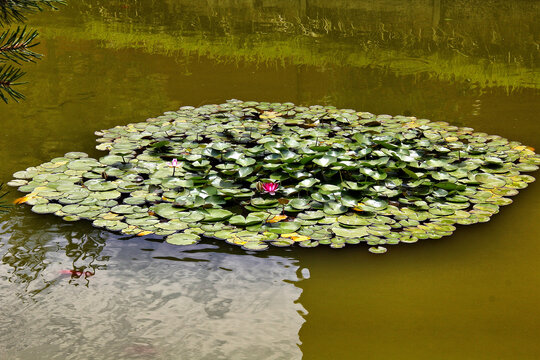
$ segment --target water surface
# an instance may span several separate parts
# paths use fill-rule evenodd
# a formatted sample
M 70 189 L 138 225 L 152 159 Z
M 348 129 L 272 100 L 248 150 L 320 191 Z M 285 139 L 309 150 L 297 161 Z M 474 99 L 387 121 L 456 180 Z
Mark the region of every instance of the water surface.
M 372 256 L 365 247 L 298 249 L 247 253 L 217 241 L 181 248 L 147 238 L 127 238 L 92 228 L 88 223 L 65 223 L 56 217 L 35 215 L 24 205 L 0 217 L 0 295 L 3 302 L 0 312 L 0 354 L 2 359 L 356 359 L 360 358 L 439 359 L 537 359 L 540 355 L 539 275 L 538 270 L 540 224 L 540 187 L 534 182 L 488 223 L 461 227 L 451 237 L 392 247 L 384 256 Z M 71 151 L 83 151 L 96 156 L 94 131 L 139 121 L 185 105 L 220 103 L 228 99 L 293 102 L 301 105 L 325 104 L 375 113 L 400 114 L 440 120 L 517 140 L 540 150 L 538 43 L 538 2 L 416 0 L 412 1 L 227 1 L 115 1 L 79 0 L 56 12 L 39 13 L 28 22 L 41 32 L 39 51 L 46 56 L 35 65 L 26 65 L 25 103 L 2 105 L 0 143 L 1 181 L 9 181 L 12 173 Z M 64 272 L 71 269 L 82 272 L 72 276 Z

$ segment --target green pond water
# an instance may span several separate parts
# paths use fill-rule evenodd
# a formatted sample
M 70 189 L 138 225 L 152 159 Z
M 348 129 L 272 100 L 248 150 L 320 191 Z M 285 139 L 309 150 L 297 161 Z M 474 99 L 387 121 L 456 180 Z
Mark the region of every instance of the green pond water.
M 87 222 L 68 223 L 55 216 L 33 214 L 28 206 L 19 206 L 0 216 L 0 359 L 506 359 L 536 359 L 540 357 L 540 295 L 538 263 L 540 256 L 540 188 L 537 181 L 521 192 L 488 223 L 459 227 L 453 236 L 390 247 L 385 255 L 370 254 L 365 246 L 272 249 L 254 254 L 222 242 L 209 240 L 190 247 L 174 246 L 151 238 L 122 236 L 94 228 Z M 71 151 L 82 151 L 99 158 L 94 131 L 141 121 L 184 106 L 221 103 L 228 99 L 331 105 L 379 114 L 412 115 L 498 135 L 540 149 L 539 3 L 534 1 L 447 1 L 443 0 L 379 1 L 266 0 L 214 1 L 160 0 L 124 1 L 77 0 L 57 12 L 47 12 L 31 17 L 27 23 L 41 32 L 39 50 L 45 57 L 36 64 L 24 65 L 26 85 L 19 87 L 28 100 L 0 106 L 0 181 L 8 182 L 13 172 L 40 164 Z M 10 201 L 22 195 L 13 190 L 7 197 Z

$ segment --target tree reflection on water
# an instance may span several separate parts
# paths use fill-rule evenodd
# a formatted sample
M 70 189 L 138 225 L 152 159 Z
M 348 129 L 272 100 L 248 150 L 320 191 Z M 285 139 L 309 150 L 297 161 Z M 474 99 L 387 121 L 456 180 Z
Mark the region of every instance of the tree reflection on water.
M 109 257 L 101 255 L 105 245 L 105 238 L 100 231 L 89 226 L 74 226 L 68 223 L 62 223 L 51 217 L 36 217 L 29 218 L 24 214 L 29 210 L 17 209 L 10 214 L 9 218 L 4 224 L 1 235 L 3 247 L 0 251 L 2 262 L 11 267 L 11 271 L 7 271 L 10 282 L 24 284 L 26 294 L 34 295 L 42 291 L 61 278 L 70 277 L 69 283 L 75 285 L 83 284 L 89 286 L 90 278 L 99 270 L 106 269 Z M 59 263 L 63 264 L 62 268 L 58 268 Z
M 298 333 L 304 321 L 302 305 L 297 302 L 300 294 L 297 260 L 279 249 L 261 254 L 250 254 L 221 242 L 208 242 L 186 247 L 174 246 L 155 239 L 125 238 L 92 228 L 84 223 L 67 224 L 49 216 L 30 216 L 27 211 L 17 209 L 3 224 L 1 238 L 0 291 L 4 304 L 0 309 L 0 327 L 10 331 L 0 332 L 0 353 L 12 359 L 59 358 L 94 358 L 98 353 L 103 359 L 132 357 L 136 354 L 164 359 L 177 358 L 178 353 L 193 359 L 269 358 L 301 359 Z M 83 273 L 80 277 L 62 273 L 65 269 Z M 87 277 L 85 271 L 96 274 Z

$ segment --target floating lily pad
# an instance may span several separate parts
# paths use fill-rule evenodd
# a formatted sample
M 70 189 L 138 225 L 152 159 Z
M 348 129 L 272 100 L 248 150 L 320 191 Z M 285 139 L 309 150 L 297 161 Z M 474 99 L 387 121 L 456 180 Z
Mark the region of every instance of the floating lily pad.
M 131 214 L 135 212 L 139 209 L 141 209 L 136 206 L 128 205 L 117 205 L 112 208 L 111 211 L 118 214 Z
M 274 241 L 271 242 L 272 245 L 278 247 L 286 247 L 290 246 L 294 244 L 294 240 L 293 240 L 286 238 L 279 238 L 278 240 Z
M 539 166 L 533 164 L 523 163 L 518 163 L 520 164 L 516 164 L 515 167 L 518 171 L 523 172 L 533 172 L 538 170 L 539 168 Z
M 27 180 L 19 179 L 15 179 L 10 181 L 7 183 L 8 186 L 17 187 L 23 186 L 27 184 L 28 184 L 28 182 Z
M 65 221 L 72 222 L 77 221 L 81 219 L 79 216 L 75 215 L 68 215 L 61 218 Z
M 172 220 L 164 223 L 159 223 L 155 225 L 155 227 L 163 230 L 176 231 L 184 230 L 184 229 L 188 228 L 188 224 L 179 220 Z
M 320 180 L 313 178 L 309 178 L 301 181 L 295 186 L 298 188 L 310 188 L 319 182 L 320 182 Z
M 246 250 L 250 250 L 257 251 L 266 250 L 268 247 L 268 245 L 263 242 L 249 241 L 247 242 L 246 242 L 241 246 Z
M 298 218 L 308 220 L 319 220 L 325 217 L 325 213 L 322 211 L 307 211 L 300 213 L 298 216 Z
M 381 246 L 373 246 L 369 248 L 369 250 L 370 252 L 376 254 L 382 254 L 387 252 L 387 249 L 385 247 Z
M 481 183 L 484 187 L 491 188 L 500 188 L 506 185 L 506 180 L 503 178 L 498 176 L 487 174 L 479 174 L 475 176 L 475 180 Z
M 242 226 L 248 226 L 262 223 L 265 220 L 259 216 L 248 214 L 246 217 L 239 215 L 232 216 L 228 221 L 231 225 Z
M 266 228 L 267 231 L 273 233 L 281 234 L 288 233 L 292 233 L 299 229 L 302 226 L 297 222 L 282 222 L 278 223 L 275 223 L 267 225 Z
M 171 203 L 160 203 L 162 204 L 158 204 L 151 207 L 150 210 L 154 212 L 158 215 L 164 218 L 169 219 L 176 219 L 180 217 L 181 217 L 181 209 L 177 207 L 176 207 Z
M 82 170 L 87 171 L 99 166 L 100 166 L 100 164 L 97 160 L 88 158 L 86 159 L 79 159 L 69 162 L 67 166 L 69 169 L 76 170 Z
M 344 206 L 340 203 L 334 201 L 330 201 L 325 204 L 323 209 L 324 213 L 328 214 L 329 215 L 338 215 L 346 213 L 349 209 L 349 208 Z
M 232 212 L 227 210 L 221 209 L 208 209 L 203 212 L 205 222 L 211 222 L 222 221 L 226 220 L 232 216 L 233 214 Z
M 180 233 L 176 234 L 170 235 L 166 238 L 166 242 L 175 245 L 192 245 L 198 243 L 200 240 L 200 236 L 193 234 Z
M 372 223 L 369 219 L 361 217 L 357 215 L 350 215 L 348 216 L 341 216 L 337 219 L 339 223 L 348 227 L 352 227 L 368 225 Z
M 97 200 L 110 200 L 117 199 L 121 197 L 121 193 L 115 190 L 111 190 L 113 191 L 106 191 L 94 192 L 89 195 L 89 197 L 91 197 Z
M 38 204 L 33 206 L 32 209 L 33 212 L 40 214 L 54 213 L 62 209 L 62 205 L 58 204 L 51 203 L 47 203 L 45 204 Z
M 270 208 L 275 207 L 279 205 L 279 203 L 277 199 L 271 199 L 257 198 L 253 198 L 251 201 L 251 205 L 252 205 L 259 208 Z
M 65 158 L 74 159 L 85 158 L 89 157 L 87 156 L 89 155 L 83 152 L 69 152 L 64 155 Z
M 123 200 L 125 204 L 134 205 L 142 205 L 146 203 L 146 199 L 143 197 L 129 197 Z
M 346 228 L 340 227 L 333 227 L 332 230 L 337 236 L 339 236 L 347 238 L 360 238 L 368 235 L 367 227 Z
M 319 245 L 319 242 L 314 240 L 307 240 L 299 242 L 299 245 L 302 247 L 310 248 L 315 247 Z
M 92 209 L 91 208 L 90 206 L 83 205 L 73 204 L 71 205 L 67 205 L 63 207 L 62 208 L 61 210 L 66 213 L 71 214 L 78 214 L 86 212 Z
M 84 183 L 84 184 L 88 190 L 93 191 L 104 191 L 115 190 L 118 186 L 117 184 L 107 181 L 100 180 L 96 179 L 92 179 Z
M 194 212 L 182 212 L 178 213 L 178 216 L 180 220 L 189 224 L 201 222 L 205 217 L 204 213 L 192 211 Z
M 290 201 L 288 205 L 291 207 L 296 210 L 305 210 L 310 208 L 311 206 L 309 200 L 303 199 L 294 199 Z

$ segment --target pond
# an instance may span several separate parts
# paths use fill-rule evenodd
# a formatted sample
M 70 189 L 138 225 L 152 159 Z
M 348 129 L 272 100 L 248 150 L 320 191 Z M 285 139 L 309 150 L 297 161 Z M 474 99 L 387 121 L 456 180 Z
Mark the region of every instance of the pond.
M 539 281 L 540 186 L 533 182 L 487 223 L 458 227 L 453 236 L 391 247 L 385 255 L 370 254 L 364 244 L 342 248 L 274 248 L 261 252 L 249 252 L 215 239 L 184 247 L 171 245 L 149 237 L 131 237 L 93 228 L 89 222 L 67 223 L 57 216 L 33 214 L 28 206 L 17 206 L 0 216 L 0 329 L 0 359 L 357 359 L 362 357 L 380 359 L 537 359 L 540 355 Z M 95 149 L 95 131 L 136 122 L 188 105 L 219 104 L 231 99 L 330 105 L 378 114 L 408 115 L 465 126 L 540 149 L 540 81 L 538 41 L 540 4 L 528 1 L 453 1 L 439 0 L 385 1 L 257 0 L 192 2 L 185 0 L 128 1 L 79 0 L 56 11 L 32 15 L 27 24 L 40 31 L 38 51 L 46 56 L 36 64 L 24 65 L 26 85 L 20 87 L 28 100 L 0 106 L 2 182 L 8 182 L 16 171 L 40 164 L 71 151 L 83 151 L 96 158 L 105 154 Z M 13 189 L 7 197 L 11 201 L 21 195 Z

